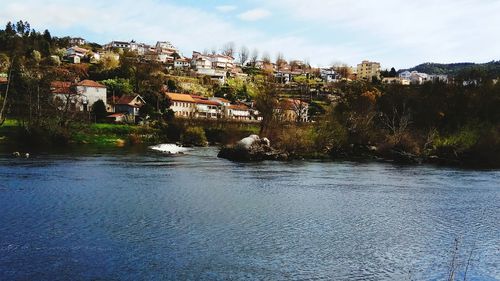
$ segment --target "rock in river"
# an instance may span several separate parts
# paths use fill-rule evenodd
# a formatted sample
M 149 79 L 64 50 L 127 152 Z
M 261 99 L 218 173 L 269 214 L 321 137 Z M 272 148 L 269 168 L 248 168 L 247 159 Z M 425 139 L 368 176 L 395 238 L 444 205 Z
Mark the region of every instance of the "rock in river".
M 261 138 L 257 135 L 251 135 L 248 137 L 244 138 L 233 145 L 224 146 L 219 152 L 218 157 L 228 159 L 234 161 L 252 161 L 275 160 L 281 161 L 282 160 L 288 160 L 288 154 L 284 152 L 275 149 L 271 147 L 269 139 L 265 138 Z

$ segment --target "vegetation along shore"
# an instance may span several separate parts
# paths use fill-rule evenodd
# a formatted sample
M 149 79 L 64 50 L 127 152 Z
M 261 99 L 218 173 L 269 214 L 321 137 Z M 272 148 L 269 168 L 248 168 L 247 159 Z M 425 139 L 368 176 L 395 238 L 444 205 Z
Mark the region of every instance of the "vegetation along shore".
M 114 41 L 105 45 L 87 42 L 81 38 L 52 37 L 48 29 L 41 33 L 31 28 L 28 22 L 19 21 L 0 30 L 0 144 L 27 148 L 81 145 L 110 146 L 124 146 L 142 144 L 177 143 L 192 146 L 233 144 L 241 139 L 253 134 L 268 138 L 274 150 L 287 154 L 289 159 L 378 160 L 405 163 L 426 163 L 493 168 L 500 168 L 500 63 L 439 65 L 425 64 L 409 70 L 380 70 L 380 64 L 364 61 L 355 69 L 345 65 L 336 65 L 326 68 L 314 68 L 304 61 L 288 61 L 279 53 L 274 61 L 267 55 L 259 56 L 257 51 L 251 52 L 243 46 L 238 50 L 229 42 L 219 51 L 194 52 L 191 58 L 184 57 L 170 42 L 158 42 L 155 47 L 131 42 L 121 45 Z

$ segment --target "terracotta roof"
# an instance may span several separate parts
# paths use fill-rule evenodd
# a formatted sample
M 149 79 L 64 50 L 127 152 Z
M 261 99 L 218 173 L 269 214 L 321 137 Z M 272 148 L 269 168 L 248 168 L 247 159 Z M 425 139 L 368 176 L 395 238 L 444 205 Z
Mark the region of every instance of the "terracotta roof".
M 211 100 L 199 99 L 195 99 L 195 102 L 198 104 L 212 105 L 219 106 L 220 104 L 219 102 Z
M 249 110 L 248 106 L 247 106 L 243 104 L 239 104 L 237 105 L 232 105 L 228 106 L 229 109 L 238 110 L 242 110 L 244 111 Z
M 115 113 L 110 115 L 109 115 L 106 117 L 112 118 L 125 116 L 125 114 L 123 113 Z
M 76 46 L 72 46 L 74 47 L 69 48 L 75 50 L 76 52 L 85 53 L 89 52 L 89 50 Z
M 131 103 L 135 98 L 135 96 L 125 96 L 125 95 L 121 97 L 117 100 L 116 104 L 126 105 L 127 104 Z
M 166 93 L 166 94 L 170 99 L 171 101 L 186 102 L 195 103 L 195 100 L 191 96 L 186 94 L 170 93 Z
M 226 99 L 218 97 L 214 97 L 216 98 L 212 98 L 212 100 L 217 100 L 224 103 L 230 103 L 230 101 Z
M 0 84 L 4 84 L 5 82 L 5 85 L 8 81 L 7 77 L 0 77 Z
M 106 86 L 99 83 L 95 81 L 86 79 L 86 80 L 81 81 L 76 84 L 78 86 L 94 87 L 97 88 L 106 88 Z
M 301 100 L 291 99 L 285 99 L 281 101 L 280 102 L 280 107 L 283 109 L 293 110 L 297 109 L 301 106 L 304 107 L 308 107 L 309 104 L 305 102 L 299 101 Z
M 194 99 L 205 99 L 206 101 L 207 98 L 200 95 L 190 94 L 190 96 Z
M 52 93 L 57 94 L 70 94 L 71 92 L 71 87 L 72 83 L 71 82 L 61 81 L 54 81 L 52 82 L 51 83 L 51 89 Z

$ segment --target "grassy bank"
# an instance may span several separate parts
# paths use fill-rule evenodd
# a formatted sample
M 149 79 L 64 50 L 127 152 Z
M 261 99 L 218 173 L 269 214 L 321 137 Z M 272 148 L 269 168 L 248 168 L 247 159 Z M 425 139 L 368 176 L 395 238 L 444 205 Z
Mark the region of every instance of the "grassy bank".
M 63 128 L 49 124 L 34 128 L 28 128 L 13 119 L 8 119 L 0 128 L 0 143 L 30 147 L 68 146 L 73 145 L 102 146 L 124 146 L 129 145 L 183 142 L 188 145 L 216 144 L 220 143 L 225 144 L 234 142 L 251 134 L 257 134 L 259 130 L 258 124 L 250 124 L 217 120 L 174 120 L 170 122 L 153 122 L 149 125 L 137 125 L 96 123 L 73 123 L 67 128 Z

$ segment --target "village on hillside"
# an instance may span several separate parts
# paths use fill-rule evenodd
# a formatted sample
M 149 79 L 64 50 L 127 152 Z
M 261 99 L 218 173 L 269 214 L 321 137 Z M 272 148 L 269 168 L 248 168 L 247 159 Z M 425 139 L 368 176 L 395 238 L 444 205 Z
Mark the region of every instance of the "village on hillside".
M 275 82 L 282 85 L 282 90 L 294 92 L 298 89 L 296 81 L 305 78 L 324 83 L 332 83 L 344 80 L 348 81 L 361 80 L 370 82 L 377 81 L 384 84 L 417 85 L 430 81 L 448 81 L 447 75 L 432 75 L 415 71 L 406 71 L 399 73 L 391 73 L 390 77 L 382 77 L 380 62 L 363 61 L 355 67 L 344 65 L 325 68 L 313 68 L 306 62 L 297 60 L 287 61 L 280 54 L 274 63 L 265 55 L 260 59 L 256 53 L 252 54 L 243 47 L 238 54 L 231 43 L 218 53 L 193 51 L 191 57 L 186 57 L 172 43 L 165 41 L 158 41 L 154 46 L 133 41 L 112 41 L 102 46 L 90 45 L 84 38 L 69 38 L 70 47 L 66 49 L 62 56 L 52 55 L 53 60 L 73 64 L 96 64 L 105 61 L 119 63 L 122 52 L 133 52 L 145 63 L 152 62 L 161 64 L 165 69 L 180 76 L 195 77 L 206 77 L 223 86 L 230 78 L 245 81 L 251 79 L 247 69 L 273 74 Z M 136 123 L 141 121 L 139 109 L 146 103 L 141 95 L 117 96 L 110 93 L 106 86 L 96 81 L 84 80 L 82 81 L 53 81 L 51 87 L 54 97 L 64 103 L 69 102 L 73 111 L 88 112 L 96 101 L 102 100 L 108 113 L 107 120 L 118 123 Z M 166 86 L 161 92 L 172 102 L 170 108 L 178 118 L 224 119 L 245 122 L 259 122 L 261 118 L 253 100 L 244 99 L 230 101 L 224 97 L 209 97 L 195 91 L 184 93 L 170 92 Z M 275 110 L 282 121 L 295 121 L 306 122 L 310 121 L 309 109 L 310 95 L 306 93 L 298 97 L 281 98 Z M 0 77 L 0 83 L 7 83 L 7 78 L 5 74 Z M 318 89 L 306 89 L 311 92 Z M 77 91 L 70 91 L 74 87 Z

